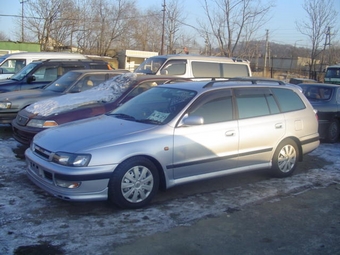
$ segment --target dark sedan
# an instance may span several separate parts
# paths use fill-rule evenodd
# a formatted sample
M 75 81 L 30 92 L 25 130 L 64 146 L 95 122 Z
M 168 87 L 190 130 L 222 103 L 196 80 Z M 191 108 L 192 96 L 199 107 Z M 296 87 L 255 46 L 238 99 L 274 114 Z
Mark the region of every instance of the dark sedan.
M 314 83 L 310 84 L 298 84 L 303 90 L 303 92 L 314 108 L 318 111 L 317 115 L 319 120 L 319 130 L 320 140 L 326 142 L 333 143 L 338 141 L 340 133 L 340 126 L 339 122 L 340 118 L 340 85 L 335 85 L 323 83 Z
M 29 106 L 19 112 L 15 120 L 12 121 L 12 128 L 14 138 L 21 143 L 28 145 L 34 136 L 34 135 L 43 130 L 76 120 L 88 118 L 106 113 L 116 108 L 137 95 L 150 88 L 159 84 L 170 83 L 181 81 L 190 81 L 189 79 L 167 76 L 156 76 L 142 75 L 133 73 L 129 73 L 116 76 L 94 88 L 80 93 L 64 95 L 47 100 L 43 100 Z
M 58 79 L 41 89 L 22 90 L 4 93 L 0 93 L 0 124 L 10 124 L 20 110 L 40 100 L 46 99 L 70 93 L 76 93 L 87 90 L 117 75 L 128 72 L 127 70 L 113 70 L 86 69 L 82 70 L 74 70 L 66 73 Z

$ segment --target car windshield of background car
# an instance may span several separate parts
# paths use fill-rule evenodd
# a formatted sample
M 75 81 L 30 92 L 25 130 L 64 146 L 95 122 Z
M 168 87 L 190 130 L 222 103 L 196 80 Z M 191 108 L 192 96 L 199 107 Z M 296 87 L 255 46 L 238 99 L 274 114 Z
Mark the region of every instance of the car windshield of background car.
M 37 62 L 35 63 L 33 62 L 29 64 L 22 69 L 18 73 L 13 75 L 10 79 L 13 80 L 21 81 L 19 80 L 21 80 L 36 67 L 39 63 Z
M 82 74 L 78 72 L 74 72 L 70 71 L 72 72 L 68 72 L 52 83 L 45 87 L 45 90 L 57 92 L 63 92 L 71 86 L 78 78 L 78 77 L 82 75 Z
M 147 123 L 156 124 L 165 124 L 172 120 L 193 98 L 197 93 L 194 91 L 182 89 L 165 87 L 160 86 L 152 88 L 127 102 L 115 110 L 109 113 L 109 115 L 127 120 Z
M 52 114 L 55 114 L 73 109 L 83 106 L 100 102 L 112 102 L 125 92 L 131 85 L 138 75 L 134 73 L 125 73 L 114 77 L 104 82 L 93 88 L 79 93 L 71 94 L 67 94 L 60 96 L 36 102 L 37 103 L 32 104 L 25 109 L 29 112 L 33 113 L 40 116 L 48 116 Z

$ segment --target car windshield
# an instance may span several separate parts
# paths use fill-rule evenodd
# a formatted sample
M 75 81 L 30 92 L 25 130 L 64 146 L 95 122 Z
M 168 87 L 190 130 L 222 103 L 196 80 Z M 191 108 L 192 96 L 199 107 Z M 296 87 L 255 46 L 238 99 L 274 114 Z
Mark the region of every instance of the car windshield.
M 119 118 L 139 122 L 155 124 L 162 125 L 160 124 L 165 124 L 172 120 L 193 98 L 196 94 L 196 91 L 182 89 L 165 87 L 160 86 L 152 88 L 127 102 L 123 105 L 115 110 L 109 113 L 109 115 Z
M 325 75 L 325 78 L 340 78 L 340 67 L 336 68 L 328 68 Z
M 155 58 L 152 57 L 147 59 L 142 63 L 141 63 L 137 69 L 133 72 L 137 73 L 141 73 L 155 75 L 166 60 L 166 58 L 155 57 Z
M 29 64 L 22 69 L 17 73 L 9 78 L 12 80 L 19 80 L 17 81 L 21 80 L 27 76 L 27 74 L 28 74 L 40 63 L 36 62 L 33 62 Z
M 67 90 L 70 86 L 74 84 L 75 80 L 76 82 L 78 78 L 82 74 L 78 72 L 74 72 L 70 71 L 72 72 L 68 72 L 52 83 L 45 87 L 45 90 L 56 92 L 63 92 Z
M 321 86 L 312 86 L 301 84 L 299 84 L 303 91 L 303 93 L 306 97 L 307 99 L 312 100 L 325 100 L 325 101 L 330 99 L 332 94 L 333 89 L 329 87 Z

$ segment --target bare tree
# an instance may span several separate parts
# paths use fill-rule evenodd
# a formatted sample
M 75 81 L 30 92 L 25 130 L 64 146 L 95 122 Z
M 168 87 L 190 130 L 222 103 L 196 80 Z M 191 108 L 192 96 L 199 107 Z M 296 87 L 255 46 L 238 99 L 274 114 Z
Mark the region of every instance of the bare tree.
M 108 55 L 110 49 L 114 47 L 114 41 L 118 41 L 121 36 L 129 29 L 129 24 L 131 16 L 132 18 L 134 7 L 134 2 L 130 0 L 110 0 L 112 1 L 104 0 L 92 0 L 93 17 L 95 18 L 91 19 L 91 24 L 92 24 L 90 33 L 87 37 L 88 41 L 89 49 L 92 53 L 94 48 L 97 55 Z
M 70 29 L 75 21 L 73 17 L 73 12 L 74 6 L 72 0 L 52 0 L 48 1 L 42 0 L 32 0 L 27 2 L 26 13 L 26 21 L 25 30 L 28 31 L 29 38 L 34 39 L 32 38 L 37 38 L 41 46 L 41 50 L 45 51 L 53 49 L 53 47 L 62 45 L 68 38 Z
M 328 27 L 332 27 L 332 22 L 337 15 L 337 13 L 333 5 L 334 1 L 326 0 L 305 0 L 303 5 L 303 9 L 307 12 L 307 16 L 306 20 L 296 22 L 297 28 L 300 32 L 308 37 L 312 45 L 310 56 L 311 60 L 309 63 L 310 78 L 315 78 L 316 74 L 316 61 L 317 59 L 325 48 L 323 43 L 324 43 Z
M 167 43 L 167 53 L 175 53 L 176 45 L 177 42 L 180 35 L 178 33 L 182 23 L 183 23 L 183 7 L 179 2 L 178 0 L 172 0 L 165 6 L 166 14 L 165 27 Z
M 128 46 L 132 49 L 147 51 L 160 52 L 160 46 L 162 27 L 162 16 L 160 8 L 156 9 L 148 9 L 142 12 L 136 10 L 135 18 L 130 20 L 129 29 L 125 31 L 124 35 L 122 36 L 124 39 L 124 46 Z
M 207 26 L 202 26 L 205 23 L 200 22 L 202 28 L 204 30 L 209 42 L 213 39 L 217 42 L 221 55 L 233 57 L 240 41 L 243 41 L 243 47 L 247 47 L 249 45 L 245 42 L 249 42 L 259 29 L 265 24 L 267 15 L 273 6 L 270 1 L 265 4 L 262 4 L 261 0 L 216 0 L 212 1 L 204 0 L 204 4 L 203 7 L 205 11 L 209 30 L 207 30 Z

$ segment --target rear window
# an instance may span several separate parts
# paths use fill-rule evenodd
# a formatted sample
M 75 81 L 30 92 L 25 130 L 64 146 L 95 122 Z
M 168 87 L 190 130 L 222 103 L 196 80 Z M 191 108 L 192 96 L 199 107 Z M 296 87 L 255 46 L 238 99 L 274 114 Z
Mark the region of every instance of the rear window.
M 303 92 L 307 99 L 312 100 L 324 100 L 326 101 L 330 99 L 332 94 L 333 89 L 329 87 L 317 86 L 300 85 L 301 89 L 302 87 Z

